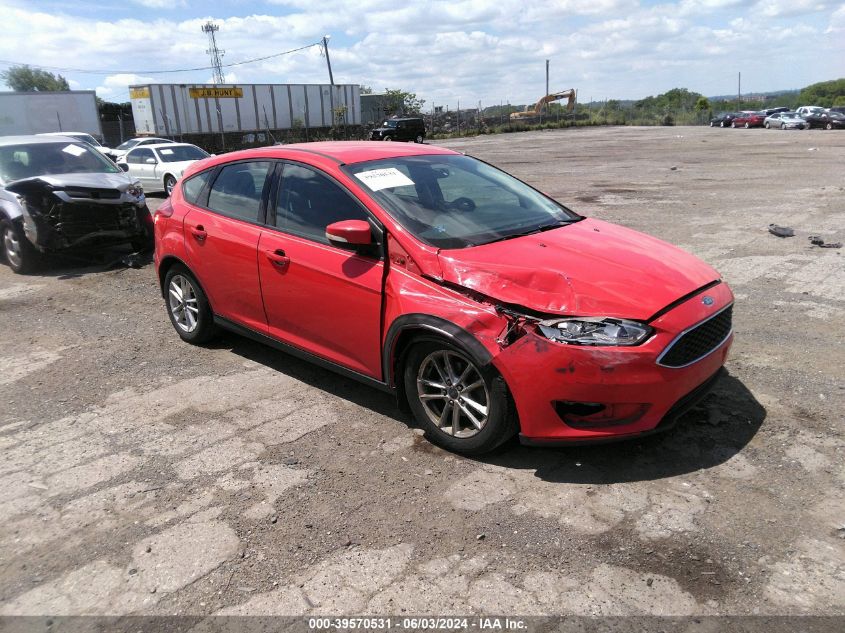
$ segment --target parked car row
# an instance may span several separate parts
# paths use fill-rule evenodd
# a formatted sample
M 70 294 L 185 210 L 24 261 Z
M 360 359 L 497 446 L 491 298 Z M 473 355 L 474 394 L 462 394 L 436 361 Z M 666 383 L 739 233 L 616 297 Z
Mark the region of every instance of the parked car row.
M 802 106 L 794 112 L 785 107 L 768 109 L 759 111 L 721 112 L 709 121 L 710 127 L 741 127 L 745 128 L 760 127 L 780 129 L 800 129 L 823 128 L 828 130 L 845 128 L 845 107 L 834 107 L 827 109 L 817 106 Z

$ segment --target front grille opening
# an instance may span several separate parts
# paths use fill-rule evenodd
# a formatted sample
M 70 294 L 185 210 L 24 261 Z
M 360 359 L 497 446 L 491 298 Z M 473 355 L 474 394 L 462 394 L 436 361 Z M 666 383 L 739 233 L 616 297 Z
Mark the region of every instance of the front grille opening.
M 667 348 L 658 360 L 658 364 L 668 367 L 677 368 L 687 366 L 706 356 L 722 344 L 728 337 L 732 329 L 732 305 L 685 333 Z

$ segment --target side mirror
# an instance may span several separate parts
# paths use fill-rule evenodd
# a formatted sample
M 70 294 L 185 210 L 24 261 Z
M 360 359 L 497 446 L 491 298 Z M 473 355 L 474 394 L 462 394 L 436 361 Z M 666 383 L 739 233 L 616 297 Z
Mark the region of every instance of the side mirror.
M 122 171 L 127 172 L 129 171 L 129 165 L 126 163 L 118 163 L 118 166 Z
M 148 158 L 144 160 L 146 164 L 157 164 L 157 162 L 155 158 Z
M 333 223 L 326 227 L 326 236 L 330 243 L 336 246 L 343 247 L 355 247 L 373 244 L 371 227 L 368 222 L 361 220 L 346 220 Z

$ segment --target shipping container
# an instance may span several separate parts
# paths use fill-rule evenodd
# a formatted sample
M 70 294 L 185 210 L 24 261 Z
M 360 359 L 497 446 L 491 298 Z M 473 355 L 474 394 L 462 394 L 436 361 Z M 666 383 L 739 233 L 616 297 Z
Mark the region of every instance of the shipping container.
M 173 136 L 238 132 L 258 132 L 266 130 L 282 130 L 300 127 L 327 128 L 334 124 L 361 125 L 359 85 L 297 84 L 248 84 L 226 85 L 147 84 L 130 86 L 130 95 L 136 132 L 140 135 Z
M 96 100 L 95 91 L 63 91 L 59 92 L 0 92 L 0 135 L 23 135 L 56 132 L 83 132 L 102 140 L 102 130 Z

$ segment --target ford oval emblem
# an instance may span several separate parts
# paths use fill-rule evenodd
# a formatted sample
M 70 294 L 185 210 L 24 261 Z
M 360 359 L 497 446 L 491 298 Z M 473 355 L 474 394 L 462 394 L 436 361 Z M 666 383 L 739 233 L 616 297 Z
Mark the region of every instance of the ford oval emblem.
M 714 304 L 714 300 L 712 297 L 708 296 L 704 296 L 702 299 L 702 303 L 706 306 L 710 306 Z

